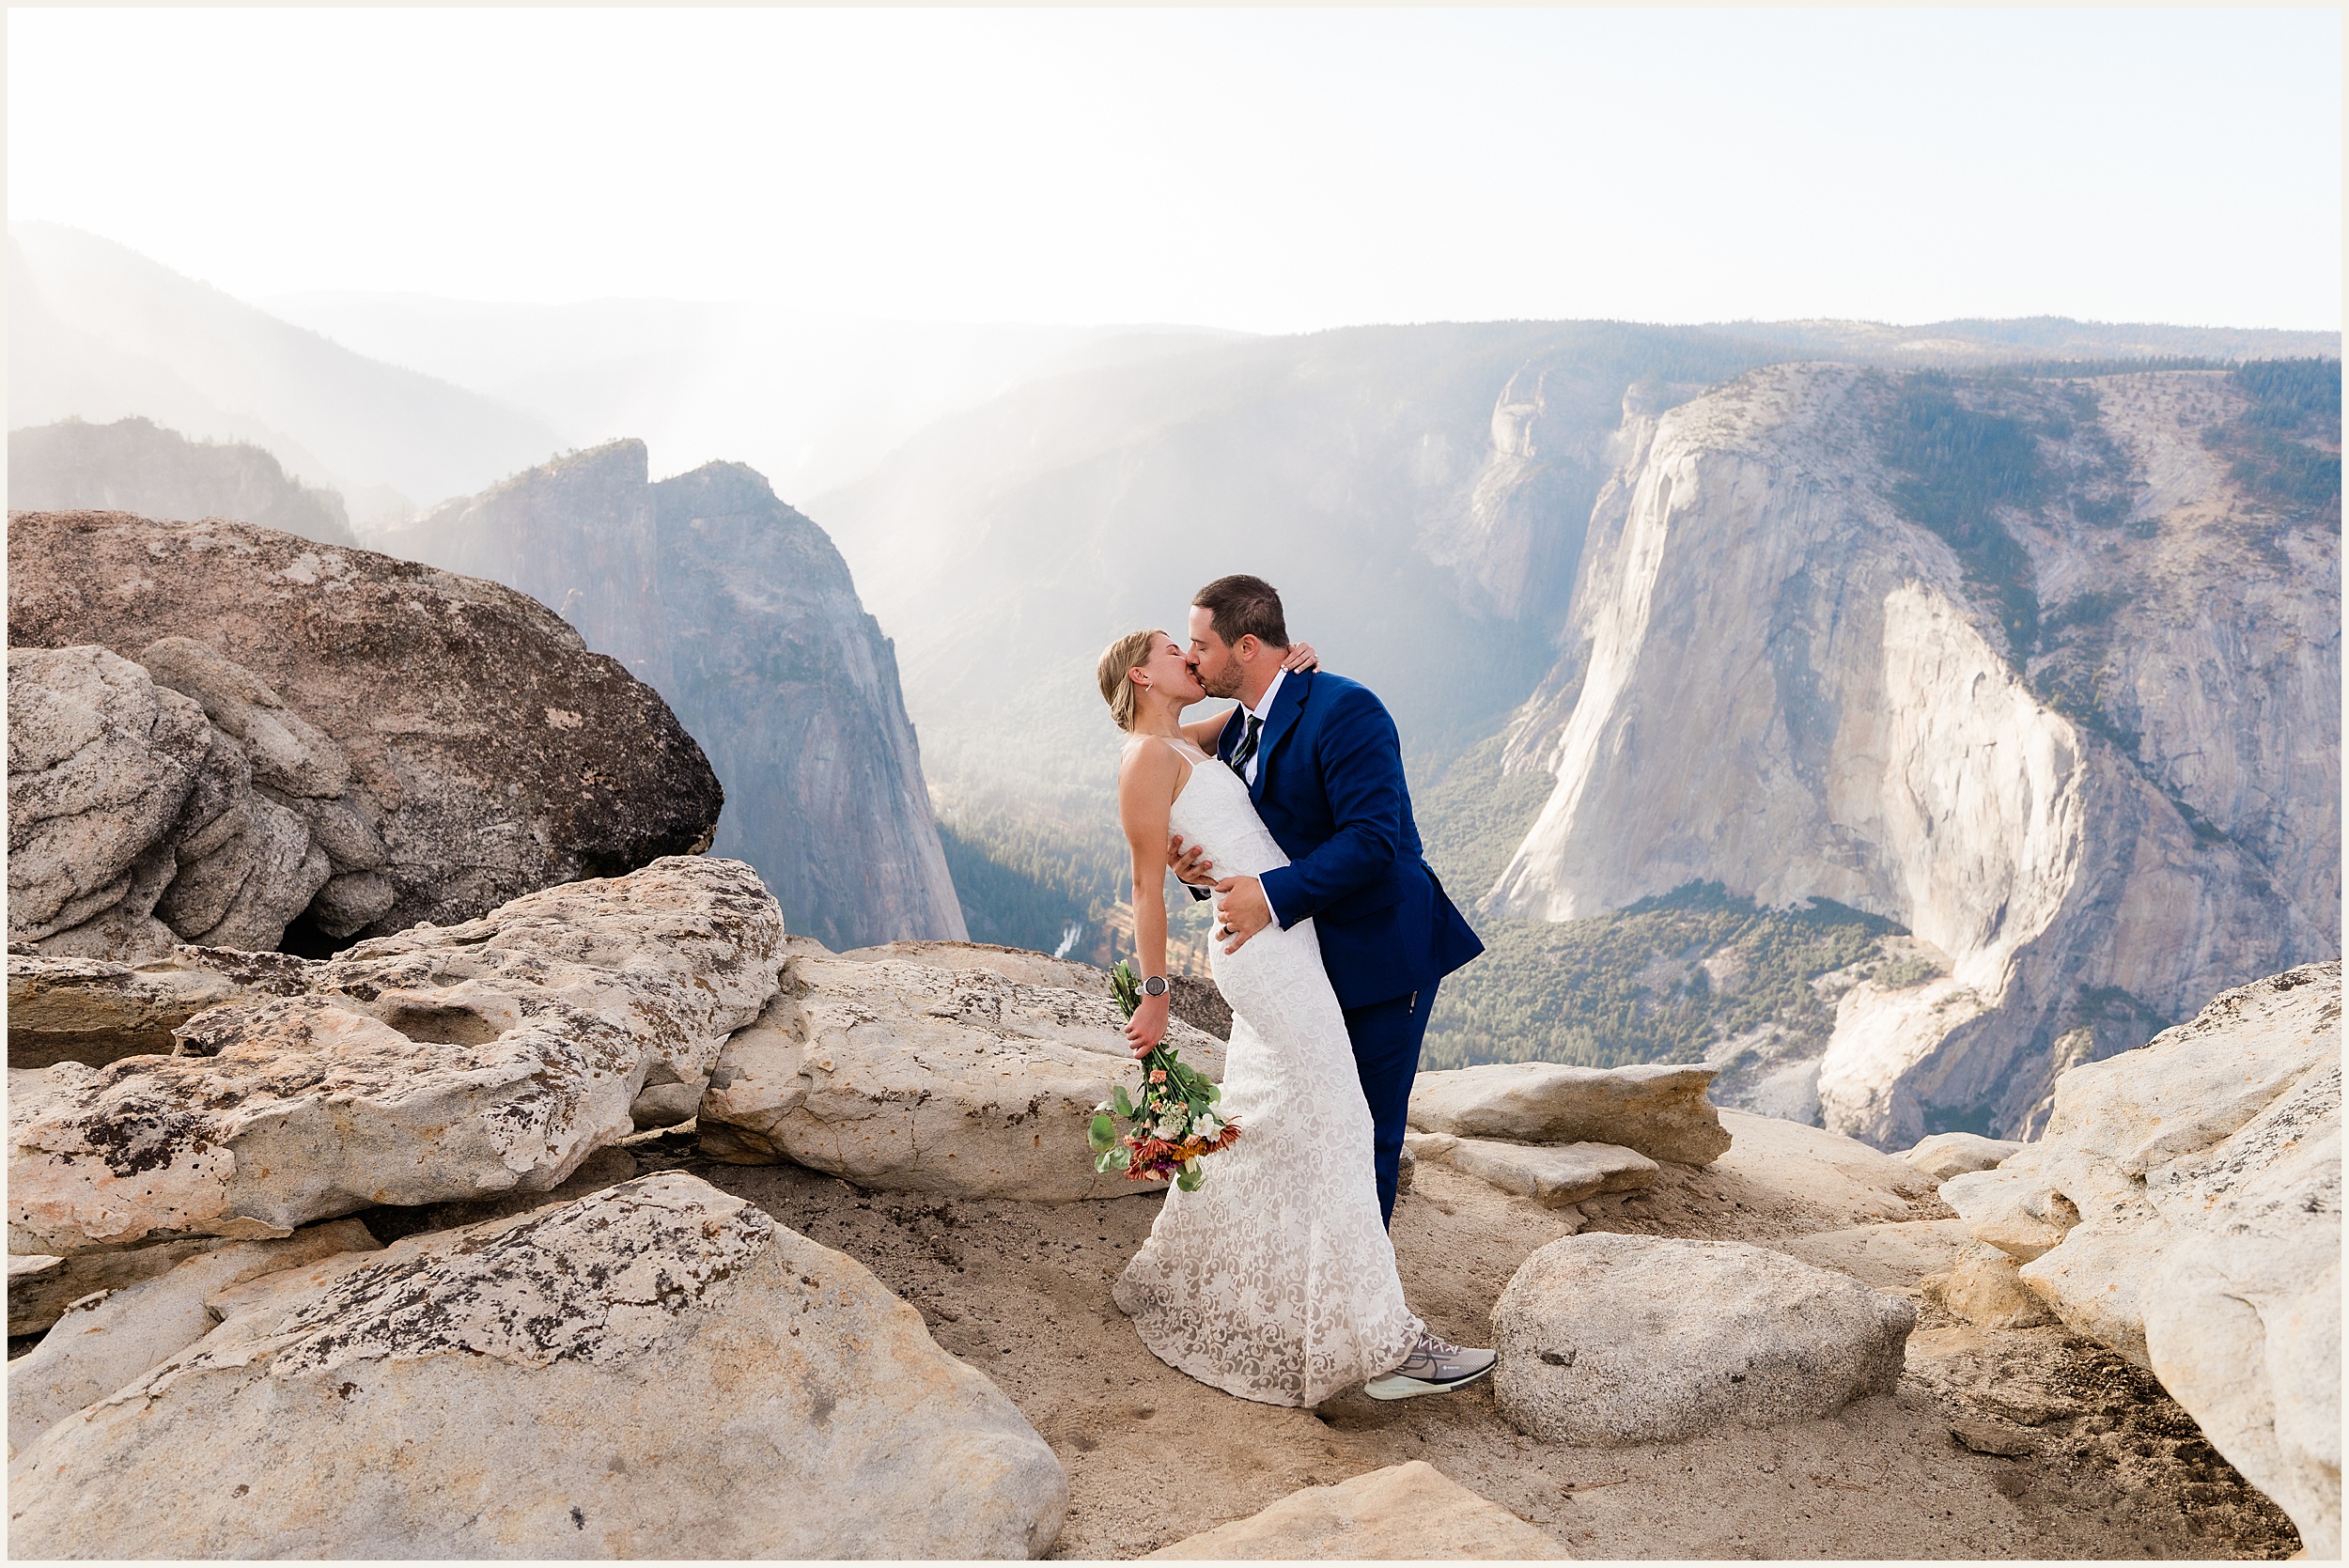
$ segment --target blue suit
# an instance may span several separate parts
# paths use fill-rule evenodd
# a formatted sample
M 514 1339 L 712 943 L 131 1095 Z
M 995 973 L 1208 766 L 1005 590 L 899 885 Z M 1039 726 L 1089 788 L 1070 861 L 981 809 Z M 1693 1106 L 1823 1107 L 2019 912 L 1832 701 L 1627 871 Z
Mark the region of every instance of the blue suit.
M 1250 788 L 1256 809 L 1291 863 L 1260 878 L 1283 929 L 1313 918 L 1327 971 L 1343 1010 L 1375 1126 L 1376 1164 L 1382 1213 L 1392 1219 L 1409 1094 L 1438 981 L 1480 955 L 1483 946 L 1423 858 L 1394 724 L 1378 698 L 1358 683 L 1321 670 L 1285 675 L 1259 737 L 1257 777 Z M 1236 708 L 1218 738 L 1218 756 L 1228 762 L 1245 729 L 1245 709 Z

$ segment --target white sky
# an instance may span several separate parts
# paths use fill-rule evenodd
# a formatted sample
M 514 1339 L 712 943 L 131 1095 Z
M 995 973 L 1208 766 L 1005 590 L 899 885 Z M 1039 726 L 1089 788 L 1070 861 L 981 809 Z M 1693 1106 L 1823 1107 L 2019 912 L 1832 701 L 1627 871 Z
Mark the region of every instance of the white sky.
M 817 313 L 966 320 L 1192 322 L 1268 331 L 1433 318 L 2071 316 L 2105 319 L 2338 330 L 2341 323 L 2341 39 L 2337 10 L 8 10 L 8 214 L 89 228 L 243 297 L 337 287 L 547 303 L 611 295 L 783 300 Z

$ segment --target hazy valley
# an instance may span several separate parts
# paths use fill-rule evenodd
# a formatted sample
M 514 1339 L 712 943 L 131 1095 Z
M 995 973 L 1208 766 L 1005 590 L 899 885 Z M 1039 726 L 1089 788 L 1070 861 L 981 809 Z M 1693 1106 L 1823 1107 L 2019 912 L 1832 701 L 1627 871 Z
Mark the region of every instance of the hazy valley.
M 1445 987 L 1428 1063 L 1713 1061 L 1724 1101 L 1898 1144 L 1938 1129 L 2028 1130 L 2061 1066 L 2130 1048 L 2226 986 L 2338 950 L 2338 340 L 2330 336 L 2064 322 L 1435 325 L 1269 338 L 1183 332 L 808 329 L 727 308 L 630 303 L 537 310 L 355 295 L 285 301 L 294 327 L 88 237 L 35 225 L 13 239 L 27 352 L 13 360 L 12 506 L 108 505 L 158 517 L 238 516 L 493 579 L 536 597 L 668 699 L 725 786 L 716 846 L 760 866 L 794 928 L 834 944 L 959 936 L 1108 961 L 1131 924 L 1110 796 L 1116 745 L 1089 678 L 1100 644 L 1128 626 L 1177 623 L 1192 585 L 1241 567 L 1282 585 L 1295 631 L 1387 700 L 1405 736 L 1428 855 L 1491 949 Z M 754 463 L 652 479 L 661 452 L 729 442 L 831 489 L 781 500 Z M 1177 945 L 1204 970 L 1200 910 L 1174 900 Z

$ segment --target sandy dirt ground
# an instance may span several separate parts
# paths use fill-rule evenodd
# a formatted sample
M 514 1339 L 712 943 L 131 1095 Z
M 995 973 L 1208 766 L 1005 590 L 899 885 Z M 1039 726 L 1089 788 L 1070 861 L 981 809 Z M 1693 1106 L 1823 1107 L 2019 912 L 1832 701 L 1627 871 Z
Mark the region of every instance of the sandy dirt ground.
M 798 1166 L 739 1167 L 703 1157 L 691 1129 L 603 1152 L 558 1192 L 483 1203 L 366 1211 L 361 1217 L 382 1241 L 573 1197 L 646 1171 L 681 1168 L 759 1204 L 785 1224 L 859 1261 L 922 1312 L 938 1343 L 998 1382 L 1066 1464 L 1073 1500 L 1054 1558 L 1129 1559 L 1261 1509 L 1295 1490 L 1417 1458 L 1548 1531 L 1576 1557 L 1597 1559 L 1931 1558 L 2285 1558 L 2299 1546 L 2289 1521 L 2221 1460 L 2149 1375 L 2061 1328 L 1982 1331 L 1924 1303 L 1897 1392 L 1855 1403 L 1831 1419 L 1756 1430 L 1728 1428 L 1685 1443 L 1607 1450 L 1544 1444 L 1515 1431 L 1486 1386 L 1389 1405 L 1350 1390 L 1310 1411 L 1249 1404 L 1200 1385 L 1152 1358 L 1111 1298 L 1111 1286 L 1151 1226 L 1156 1196 L 1057 1205 L 869 1192 Z M 1711 1168 L 1670 1167 L 1653 1190 L 1555 1211 L 1427 1163 L 1398 1208 L 1393 1234 L 1408 1300 L 1436 1331 L 1459 1343 L 1487 1343 L 1490 1306 L 1526 1254 L 1578 1229 L 1747 1241 L 1778 1248 L 1917 1301 L 1921 1278 L 1948 1265 L 1964 1233 L 1923 1178 L 1857 1146 L 1808 1128 L 1725 1112 L 1737 1144 Z M 1983 1421 L 2030 1452 L 1999 1458 L 1962 1447 L 1951 1428 Z
M 2298 1549 L 2289 1521 L 2224 1464 L 2151 1378 L 2061 1329 L 1983 1332 L 1924 1305 L 1898 1392 L 1856 1403 L 1832 1419 L 1760 1430 L 1729 1429 L 1686 1443 L 1603 1451 L 1541 1444 L 1514 1430 L 1486 1388 L 1385 1405 L 1350 1390 L 1312 1410 L 1254 1405 L 1202 1386 L 1154 1359 L 1111 1300 L 1111 1285 L 1149 1228 L 1157 1198 L 1047 1205 L 868 1192 L 799 1167 L 735 1167 L 699 1158 L 689 1134 L 637 1145 L 645 1168 L 680 1166 L 760 1204 L 785 1223 L 859 1260 L 923 1312 L 940 1344 L 993 1377 L 1054 1448 L 1071 1477 L 1072 1507 L 1053 1557 L 1128 1559 L 1264 1507 L 1294 1490 L 1416 1458 L 1528 1519 L 1583 1558 L 2274 1558 Z M 1964 1234 L 1921 1177 L 1892 1188 L 1874 1155 L 1808 1129 L 1730 1115 L 1740 1146 L 1703 1172 L 1674 1166 L 1651 1192 L 1589 1203 L 1586 1228 L 1774 1245 L 1915 1299 L 1917 1280 L 1945 1265 Z M 1487 1343 L 1489 1306 L 1527 1253 L 1576 1228 L 1576 1213 L 1545 1208 L 1440 1167 L 1423 1165 L 1393 1227 L 1408 1297 L 1435 1330 L 1460 1343 Z M 1968 1451 L 1952 1437 L 1953 1421 L 1988 1421 L 2034 1451 L 2010 1459 Z

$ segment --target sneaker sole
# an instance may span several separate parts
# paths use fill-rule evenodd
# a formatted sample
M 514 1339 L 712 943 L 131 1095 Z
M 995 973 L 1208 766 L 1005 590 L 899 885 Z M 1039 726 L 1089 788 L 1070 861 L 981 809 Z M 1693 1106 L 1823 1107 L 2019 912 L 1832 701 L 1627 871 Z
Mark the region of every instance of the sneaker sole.
M 1363 1390 L 1368 1397 L 1383 1401 L 1392 1401 L 1446 1392 L 1466 1387 L 1489 1374 L 1494 1369 L 1492 1364 L 1477 1372 L 1449 1382 L 1433 1382 L 1392 1374 L 1369 1381 Z

